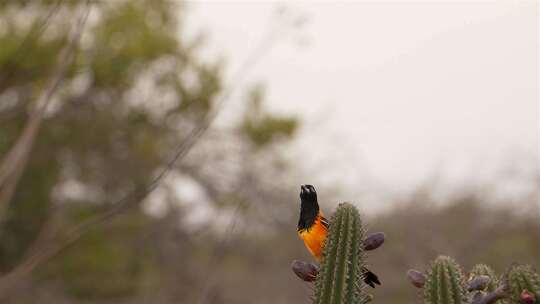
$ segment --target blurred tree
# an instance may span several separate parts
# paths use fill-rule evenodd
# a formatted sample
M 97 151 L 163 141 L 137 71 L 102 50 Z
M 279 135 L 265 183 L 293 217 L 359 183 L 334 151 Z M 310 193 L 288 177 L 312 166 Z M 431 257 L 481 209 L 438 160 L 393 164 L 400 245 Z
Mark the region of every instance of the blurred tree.
M 264 113 L 264 109 L 262 108 L 264 99 L 264 88 L 260 85 L 253 88 L 249 95 L 250 101 L 240 130 L 254 143 L 259 147 L 263 147 L 274 139 L 275 136 L 281 136 L 290 137 L 295 131 L 298 123 L 294 117 L 277 117 Z
M 0 231 L 0 273 L 7 274 L 20 262 L 46 226 L 54 227 L 54 234 L 61 236 L 63 230 L 111 207 L 114 202 L 130 193 L 144 190 L 177 144 L 202 123 L 211 111 L 217 111 L 217 98 L 223 89 L 222 63 L 201 60 L 198 56 L 201 38 L 188 39 L 183 29 L 185 5 L 176 1 L 160 0 L 92 1 L 92 12 L 73 65 L 46 113 L 44 124 L 35 142 L 29 161 L 16 189 Z M 28 118 L 28 112 L 54 68 L 56 56 L 65 43 L 79 1 L 42 1 L 4 1 L 0 7 L 0 99 L 0 156 L 4 155 L 15 142 Z M 142 205 L 108 227 L 97 227 L 43 268 L 36 282 L 59 282 L 71 296 L 92 299 L 134 296 L 147 284 L 157 284 L 155 273 L 161 269 L 168 271 L 169 264 L 161 268 L 157 257 L 167 253 L 159 251 L 169 239 L 157 245 L 158 238 L 150 242 L 153 247 L 143 246 L 137 251 L 146 235 L 156 233 L 155 227 L 165 227 L 159 233 L 167 236 L 166 229 L 181 229 L 156 222 L 144 212 Z M 236 206 L 276 190 L 261 184 L 260 180 L 279 173 L 284 163 L 276 170 L 265 169 L 266 175 L 253 171 L 256 163 L 263 167 L 276 167 L 274 160 L 282 158 L 274 150 L 264 155 L 260 147 L 269 145 L 277 138 L 292 138 L 297 120 L 265 113 L 259 94 L 256 112 L 247 111 L 237 129 L 214 129 L 188 159 L 175 167 L 172 181 L 160 188 L 169 194 L 161 198 L 178 220 L 181 216 L 178 212 L 175 177 L 187 177 L 202 188 L 213 208 L 218 207 L 244 211 Z M 232 169 L 216 169 L 231 162 L 237 165 Z M 178 232 L 182 237 L 176 241 L 189 243 L 185 233 Z M 166 216 L 158 221 L 170 222 L 172 217 Z M 232 217 L 239 218 L 245 213 L 237 211 Z M 223 139 L 235 142 L 233 149 Z M 188 268 L 177 270 L 187 276 Z M 251 187 L 247 189 L 246 179 Z

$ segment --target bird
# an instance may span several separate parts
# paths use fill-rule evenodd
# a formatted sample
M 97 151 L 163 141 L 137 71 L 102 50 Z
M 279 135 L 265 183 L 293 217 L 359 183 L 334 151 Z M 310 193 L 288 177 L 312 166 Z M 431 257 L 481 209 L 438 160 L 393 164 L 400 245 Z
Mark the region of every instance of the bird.
M 307 185 L 301 185 L 300 197 L 301 203 L 300 213 L 297 230 L 298 235 L 303 241 L 308 250 L 314 257 L 317 261 L 321 260 L 325 243 L 327 236 L 330 223 L 324 216 L 319 207 L 316 190 L 313 185 L 305 184 Z M 364 282 L 373 288 L 375 288 L 375 284 L 381 285 L 381 283 L 376 275 L 365 267 L 363 268 L 364 276 Z

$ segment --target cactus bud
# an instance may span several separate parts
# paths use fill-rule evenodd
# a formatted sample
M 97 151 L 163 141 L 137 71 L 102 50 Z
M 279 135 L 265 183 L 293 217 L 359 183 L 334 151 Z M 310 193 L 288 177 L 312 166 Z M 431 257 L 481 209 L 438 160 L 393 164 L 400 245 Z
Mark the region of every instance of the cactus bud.
M 472 299 L 471 304 L 480 304 L 483 300 L 485 296 L 485 293 L 483 292 L 475 292 L 472 297 Z
M 528 291 L 529 290 L 524 289 L 521 294 L 520 297 L 520 302 L 523 304 L 532 304 L 536 303 L 536 299 L 535 295 Z
M 472 291 L 476 290 L 481 291 L 486 289 L 490 281 L 490 277 L 485 275 L 481 275 L 475 277 L 469 281 L 467 287 L 467 291 Z
M 379 247 L 384 243 L 385 239 L 385 234 L 382 232 L 371 233 L 364 241 L 363 244 L 365 250 L 368 251 L 376 249 Z
M 501 285 L 493 291 L 484 296 L 479 298 L 477 302 L 473 301 L 473 303 L 471 304 L 493 304 L 500 300 L 507 297 L 507 288 L 505 285 Z M 481 294 L 479 295 L 486 294 L 483 292 L 477 292 L 477 294 Z
M 315 280 L 317 276 L 318 272 L 318 267 L 315 265 L 311 263 L 306 262 L 297 260 L 295 260 L 291 263 L 291 267 L 293 271 L 298 277 L 304 281 L 309 282 L 311 282 Z
M 484 264 L 477 264 L 471 269 L 469 277 L 469 284 L 475 277 L 482 276 L 488 276 L 490 280 L 489 281 L 486 288 L 485 287 L 485 291 L 491 292 L 495 291 L 498 285 L 499 284 L 498 279 L 494 271 L 488 266 Z
M 418 288 L 423 288 L 425 284 L 426 278 L 426 276 L 422 273 L 419 271 L 413 269 L 409 269 L 411 270 L 408 270 L 407 275 L 409 279 L 414 286 Z

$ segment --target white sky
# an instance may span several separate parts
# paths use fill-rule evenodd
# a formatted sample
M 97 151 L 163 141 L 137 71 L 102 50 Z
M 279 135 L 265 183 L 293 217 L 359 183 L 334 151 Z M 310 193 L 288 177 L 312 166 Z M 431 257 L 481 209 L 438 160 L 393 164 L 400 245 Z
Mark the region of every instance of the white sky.
M 494 172 L 516 160 L 522 161 L 521 167 L 540 167 L 539 38 L 538 1 L 452 1 L 386 2 L 372 1 L 368 2 L 298 2 L 286 5 L 290 14 L 308 17 L 306 24 L 283 38 L 248 74 L 247 83 L 265 82 L 272 110 L 299 115 L 304 123 L 300 143 L 295 148 L 297 156 L 305 155 L 306 166 L 316 181 L 331 177 L 338 171 L 346 171 L 345 182 L 355 185 L 368 178 L 388 187 L 406 188 L 426 181 L 437 172 L 458 183 L 491 176 Z M 191 2 L 188 24 L 194 28 L 205 29 L 209 35 L 208 45 L 213 51 L 226 57 L 229 71 L 237 70 L 239 66 L 260 43 L 275 12 L 276 2 L 204 2 Z

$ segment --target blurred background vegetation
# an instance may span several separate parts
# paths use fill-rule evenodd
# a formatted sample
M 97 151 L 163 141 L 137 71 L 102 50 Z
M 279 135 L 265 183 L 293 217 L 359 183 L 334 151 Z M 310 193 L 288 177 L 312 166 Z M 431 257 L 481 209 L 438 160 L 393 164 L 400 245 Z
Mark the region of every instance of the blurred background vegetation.
M 295 139 L 301 123 L 298 118 L 268 112 L 263 87 L 257 86 L 239 95 L 244 96 L 242 113 L 230 124 L 211 127 L 185 157 L 181 157 L 154 192 L 142 200 L 137 200 L 108 219 L 92 225 L 81 237 L 52 257 L 39 263 L 31 273 L 2 295 L 4 303 L 134 303 L 310 303 L 311 285 L 299 281 L 288 267 L 293 259 L 311 259 L 295 234 L 298 195 L 297 168 L 287 160 L 284 150 Z M 65 233 L 85 220 L 109 211 L 124 197 L 145 190 L 174 154 L 178 146 L 213 113 L 224 107 L 230 84 L 224 84 L 224 63 L 220 60 L 209 62 L 198 55 L 205 46 L 200 36 L 188 38 L 183 29 L 188 8 L 180 2 L 163 0 L 95 1 L 73 62 L 48 108 L 25 169 L 0 223 L 0 274 L 5 278 L 17 268 L 31 252 L 41 252 L 52 244 L 64 242 Z M 411 303 L 417 300 L 416 291 L 408 285 L 404 273 L 411 267 L 421 268 L 439 254 L 450 254 L 466 268 L 480 262 L 489 264 L 501 273 L 514 260 L 540 266 L 540 231 L 539 210 L 532 207 L 539 194 L 515 199 L 511 206 L 489 204 L 489 190 L 465 192 L 443 198 L 434 198 L 429 185 L 406 197 L 395 198 L 392 209 L 366 218 L 372 231 L 385 231 L 388 242 L 369 258 L 373 269 L 382 278 L 383 286 L 375 290 L 375 302 Z M 85 8 L 81 1 L 1 1 L 0 9 L 0 157 L 4 157 L 17 140 L 29 118 L 30 109 L 44 89 L 80 10 Z M 333 208 L 328 194 L 327 213 Z

